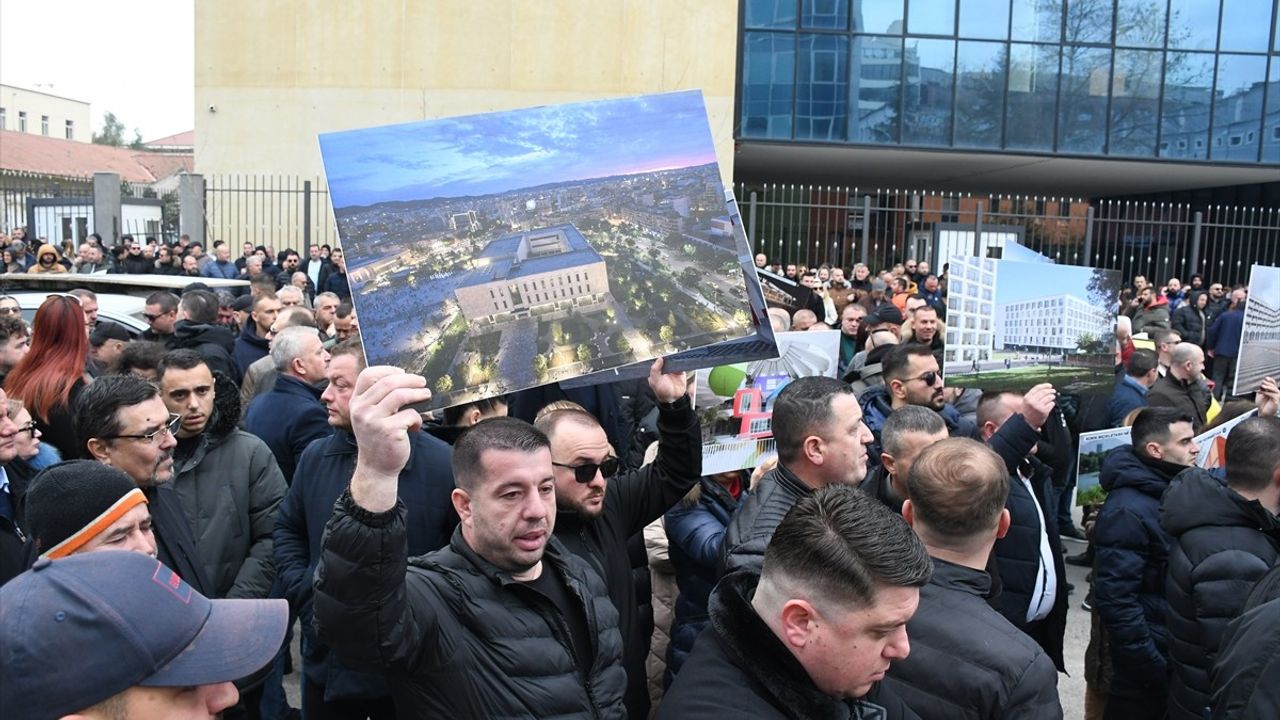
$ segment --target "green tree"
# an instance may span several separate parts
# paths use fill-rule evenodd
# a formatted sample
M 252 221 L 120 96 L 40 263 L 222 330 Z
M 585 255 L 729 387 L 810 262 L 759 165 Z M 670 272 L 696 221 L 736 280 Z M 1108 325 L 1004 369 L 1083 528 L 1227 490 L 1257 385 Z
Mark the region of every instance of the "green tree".
M 592 358 L 592 349 L 584 343 L 578 345 L 576 349 L 576 356 L 578 361 L 584 363 L 589 362 Z
M 454 385 L 452 377 L 448 375 L 443 375 L 436 381 L 435 388 L 436 392 L 443 394 L 451 392 Z
M 541 354 L 534 355 L 533 363 L 533 367 L 536 377 L 540 380 L 545 378 L 548 370 L 548 361 L 546 356 Z
M 672 326 L 668 325 L 663 325 L 659 331 L 659 337 L 664 342 L 670 342 L 673 340 L 675 332 Z
M 125 127 L 123 122 L 119 120 L 113 112 L 107 111 L 104 116 L 103 129 L 101 133 L 94 133 L 92 136 L 92 142 L 96 144 L 115 146 L 119 147 L 125 145 L 124 136 Z
M 740 309 L 734 312 L 733 319 L 736 324 L 742 326 L 746 326 L 749 321 L 749 315 L 744 311 Z

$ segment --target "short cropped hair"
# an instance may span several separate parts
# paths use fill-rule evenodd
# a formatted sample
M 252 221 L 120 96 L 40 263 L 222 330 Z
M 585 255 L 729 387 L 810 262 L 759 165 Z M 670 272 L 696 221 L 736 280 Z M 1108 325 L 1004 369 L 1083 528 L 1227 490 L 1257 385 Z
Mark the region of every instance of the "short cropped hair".
M 145 300 L 145 304 L 150 305 L 154 304 L 158 306 L 161 313 L 164 314 L 171 312 L 177 309 L 179 302 L 179 298 L 171 292 L 167 291 L 157 291 L 150 294 Z
M 1157 344 L 1162 344 L 1175 343 L 1179 342 L 1181 338 L 1178 332 L 1174 330 L 1166 328 L 1159 328 L 1148 331 L 1150 339 Z
M 278 301 L 278 297 L 273 290 L 269 292 L 264 292 L 253 302 L 252 311 L 257 312 L 261 304 L 269 300 L 273 300 Z
M 143 370 L 158 371 L 159 366 L 167 351 L 166 347 L 161 343 L 152 341 L 135 340 L 125 345 L 111 370 L 111 374 L 127 374 L 135 370 Z
M 1131 431 L 1131 441 L 1134 452 L 1141 457 L 1148 457 L 1145 447 L 1148 442 L 1155 442 L 1161 444 L 1168 441 L 1171 433 L 1169 428 L 1174 424 L 1184 422 L 1193 425 L 1193 418 L 1188 414 L 1172 408 L 1164 407 L 1147 407 L 1140 412 L 1135 419 Z
M 277 326 L 281 329 L 289 327 L 300 327 L 317 328 L 313 312 L 306 308 L 299 306 L 292 306 L 284 309 L 277 318 Z
M 948 431 L 939 413 L 928 407 L 906 405 L 893 411 L 885 421 L 881 433 L 882 451 L 893 457 L 899 457 L 904 449 L 905 434 L 916 433 L 931 435 L 944 434 Z
M 1227 436 L 1226 447 L 1226 462 L 1227 482 L 1230 487 L 1254 492 L 1264 490 L 1271 482 L 1280 462 L 1280 417 L 1271 416 L 1267 417 L 1256 416 L 1245 420 L 1233 428 Z
M 367 367 L 367 363 L 362 344 L 359 338 L 353 337 L 338 343 L 329 350 L 331 360 L 341 356 L 350 356 L 355 358 L 357 362 L 357 374 L 362 371 Z M 446 424 L 452 424 L 448 422 L 449 411 L 456 409 L 452 407 L 444 409 Z M 314 327 L 314 322 L 309 327 Z
M 313 327 L 307 327 L 293 326 L 282 330 L 276 334 L 271 343 L 270 356 L 276 369 L 281 372 L 286 372 L 294 360 L 304 355 L 307 338 L 318 337 L 318 330 Z
M 1203 355 L 1203 351 L 1198 345 L 1188 342 L 1179 342 L 1170 352 L 1170 360 L 1172 364 L 1179 364 L 1197 359 Z
M 804 440 L 816 428 L 827 428 L 832 421 L 831 406 L 837 396 L 855 393 L 849 385 L 836 379 L 823 376 L 800 377 L 790 383 L 780 391 L 774 405 L 772 417 L 772 426 L 779 460 L 785 464 L 794 461 L 802 450 Z
M 190 370 L 202 365 L 208 366 L 207 361 L 196 351 L 189 349 L 177 349 L 169 352 L 163 357 L 156 368 L 158 378 L 162 381 L 165 374 L 169 369 Z
M 150 382 L 134 375 L 103 375 L 85 387 L 80 396 L 76 413 L 76 430 L 81 443 L 85 443 L 89 440 L 118 434 L 121 430 L 118 412 L 121 408 L 135 406 L 159 396 L 161 391 Z
M 825 604 L 864 606 L 874 604 L 878 584 L 903 587 L 920 587 L 927 584 L 932 574 L 932 562 L 923 543 L 902 518 L 882 503 L 853 486 L 831 485 L 801 499 L 787 514 L 777 528 L 765 551 L 761 576 L 761 584 L 802 587 Z
M 345 319 L 353 314 L 354 310 L 353 304 L 349 301 L 341 301 L 336 309 L 336 317 Z
M 451 464 L 456 486 L 467 492 L 473 491 L 486 474 L 481 460 L 484 452 L 490 450 L 508 450 L 531 453 L 550 448 L 550 442 L 546 435 L 528 422 L 512 417 L 489 418 L 476 424 L 459 439 L 453 449 Z
M 1126 374 L 1135 378 L 1139 378 L 1143 377 L 1158 367 L 1158 355 L 1155 351 L 1147 349 L 1136 349 L 1130 356 L 1126 366 Z
M 998 416 L 1003 409 L 1005 400 L 1009 398 L 1021 398 L 1022 394 L 1008 390 L 1002 390 L 993 392 L 985 392 L 979 400 L 976 410 L 975 420 L 978 427 L 982 428 L 987 422 L 992 422 L 1001 426 L 1007 418 Z
M 195 290 L 184 293 L 180 301 L 180 306 L 184 314 L 189 321 L 196 324 L 211 324 L 217 321 L 219 306 L 218 297 L 212 292 L 205 290 Z
M 443 421 L 446 426 L 457 426 L 465 412 L 473 408 L 479 410 L 482 415 L 494 412 L 500 407 L 508 404 L 506 395 L 501 395 L 447 408 L 443 411 Z M 342 344 L 350 343 L 356 340 L 350 339 Z M 336 347 L 335 351 L 331 351 L 331 355 L 336 355 Z
M 886 382 L 893 380 L 904 380 L 908 378 L 910 358 L 914 356 L 923 357 L 927 356 L 932 357 L 933 353 L 930 346 L 920 343 L 907 343 L 898 345 L 886 353 L 882 361 L 882 375 Z
M 906 479 L 907 494 L 918 519 L 942 540 L 962 542 L 991 529 L 1005 506 L 1009 491 L 1009 473 L 1004 461 L 986 445 L 968 438 L 948 438 L 923 450 L 912 465 Z

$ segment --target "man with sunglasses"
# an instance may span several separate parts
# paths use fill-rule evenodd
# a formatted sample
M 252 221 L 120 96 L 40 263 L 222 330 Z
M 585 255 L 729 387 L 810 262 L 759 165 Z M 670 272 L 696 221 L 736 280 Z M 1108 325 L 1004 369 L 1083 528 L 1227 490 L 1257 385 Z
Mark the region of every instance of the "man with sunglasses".
M 701 478 L 701 436 L 699 423 L 686 394 L 685 373 L 664 374 L 662 358 L 652 364 L 648 380 L 658 407 L 658 458 L 651 464 L 615 477 L 620 464 L 599 421 L 580 407 L 556 407 L 540 413 L 534 425 L 550 438 L 557 510 L 554 533 L 569 551 L 601 569 L 611 598 L 618 611 L 628 685 L 625 701 L 629 717 L 647 718 L 649 709 L 645 665 L 652 629 L 651 620 L 640 617 L 626 541 L 675 505 Z
M 867 425 L 876 439 L 869 448 L 869 461 L 872 466 L 879 465 L 881 450 L 880 434 L 885 421 L 894 410 L 909 405 L 926 407 L 938 412 L 944 421 L 951 437 L 973 437 L 976 428 L 973 423 L 964 419 L 954 407 L 946 403 L 943 392 L 943 380 L 937 359 L 929 346 L 919 343 L 906 343 L 896 347 L 885 355 L 882 364 L 883 386 L 874 386 L 862 392 L 859 399 Z
M 173 468 L 173 450 L 177 443 L 175 435 L 181 427 L 183 417 L 169 412 L 156 385 L 134 375 L 107 375 L 88 385 L 80 396 L 76 416 L 77 437 L 84 438 L 87 451 L 94 460 L 119 469 L 131 477 L 147 497 L 159 559 L 200 592 L 211 597 L 215 589 L 205 574 L 196 543 L 178 497 L 172 486 Z
M 149 325 L 149 329 L 143 332 L 141 339 L 163 343 L 167 348 L 172 346 L 177 318 L 180 299 L 177 295 L 167 291 L 157 291 L 147 297 L 143 315 Z

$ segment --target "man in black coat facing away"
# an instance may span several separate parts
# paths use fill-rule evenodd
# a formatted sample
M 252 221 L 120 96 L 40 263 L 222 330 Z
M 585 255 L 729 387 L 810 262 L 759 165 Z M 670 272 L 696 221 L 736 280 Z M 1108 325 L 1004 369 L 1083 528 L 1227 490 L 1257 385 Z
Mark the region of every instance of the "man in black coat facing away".
M 933 566 L 921 541 L 900 517 L 873 498 L 849 485 L 831 485 L 800 499 L 777 527 L 766 550 L 761 573 L 746 569 L 725 576 L 713 591 L 709 601 L 710 625 L 701 635 L 659 709 L 658 718 L 672 719 L 724 717 L 811 719 L 815 718 L 886 719 L 918 717 L 881 683 L 893 662 L 906 658 L 910 650 L 906 625 L 916 611 L 921 589 L 929 580 Z
M 1216 658 L 1227 624 L 1241 613 L 1252 585 L 1280 560 L 1280 522 L 1275 515 L 1280 509 L 1280 417 L 1251 417 L 1231 430 L 1226 443 L 1226 484 L 1196 466 L 1178 474 L 1160 502 L 1160 524 L 1171 538 L 1167 584 L 1170 681 L 1170 719 L 1175 720 L 1202 718 L 1211 696 L 1209 670 Z
M 555 534 L 566 548 L 599 569 L 619 614 L 628 682 L 626 704 L 629 717 L 646 718 L 649 706 L 645 666 L 652 627 L 639 616 L 634 582 L 626 541 L 675 505 L 701 477 L 701 432 L 687 395 L 685 373 L 663 374 L 661 358 L 652 365 L 648 379 L 659 409 L 658 426 L 659 447 L 657 459 L 652 464 L 613 478 L 619 463 L 600 424 L 582 409 L 554 409 L 540 414 L 534 424 L 550 438 L 556 486 L 557 519 Z
M 1062 718 L 1055 665 L 1039 646 L 986 602 L 991 580 L 985 569 L 996 539 L 1007 532 L 1011 518 L 1004 502 L 1010 490 L 1005 462 L 990 449 L 973 440 L 952 437 L 932 445 L 919 455 L 905 481 L 908 497 L 903 504 L 904 517 L 924 543 L 933 561 L 933 577 L 921 591 L 919 608 L 906 628 L 913 647 L 910 656 L 891 665 L 886 683 L 917 713 L 926 718 Z
M 423 418 L 412 406 L 430 400 L 425 378 L 388 367 L 371 367 L 360 373 L 350 405 L 353 430 L 360 448 L 349 488 L 339 498 L 324 533 L 313 601 L 317 635 L 349 666 L 382 672 L 388 680 L 399 716 L 441 718 L 522 717 L 615 719 L 627 717 L 622 701 L 626 683 L 617 612 L 598 573 L 552 536 L 556 518 L 555 485 L 549 441 L 538 429 L 513 418 L 495 418 L 477 424 L 454 445 L 452 464 L 456 487 L 451 498 L 461 521 L 447 548 L 409 560 L 407 550 L 406 508 L 398 496 L 399 478 L 411 455 L 410 433 L 419 431 Z

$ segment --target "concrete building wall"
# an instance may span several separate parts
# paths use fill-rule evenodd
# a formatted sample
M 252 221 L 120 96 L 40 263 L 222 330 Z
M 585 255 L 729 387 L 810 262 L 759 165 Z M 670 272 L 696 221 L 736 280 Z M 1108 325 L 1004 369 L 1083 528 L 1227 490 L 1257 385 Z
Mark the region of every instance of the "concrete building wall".
M 210 176 L 222 173 L 281 173 L 310 177 L 323 175 L 317 133 L 548 104 L 688 89 L 702 89 L 725 184 L 731 182 L 738 5 L 737 0 L 547 0 L 368 0 L 351 4 L 290 0 L 266 3 L 251 0 L 196 0 L 195 79 L 196 171 Z
M 4 124 L 0 129 L 20 132 L 20 115 L 25 112 L 26 122 L 25 133 L 90 143 L 92 136 L 90 106 L 87 102 L 8 85 L 0 85 L 0 106 L 4 111 Z M 44 132 L 42 119 L 48 117 L 48 132 Z M 71 122 L 71 138 L 67 137 L 67 121 Z

